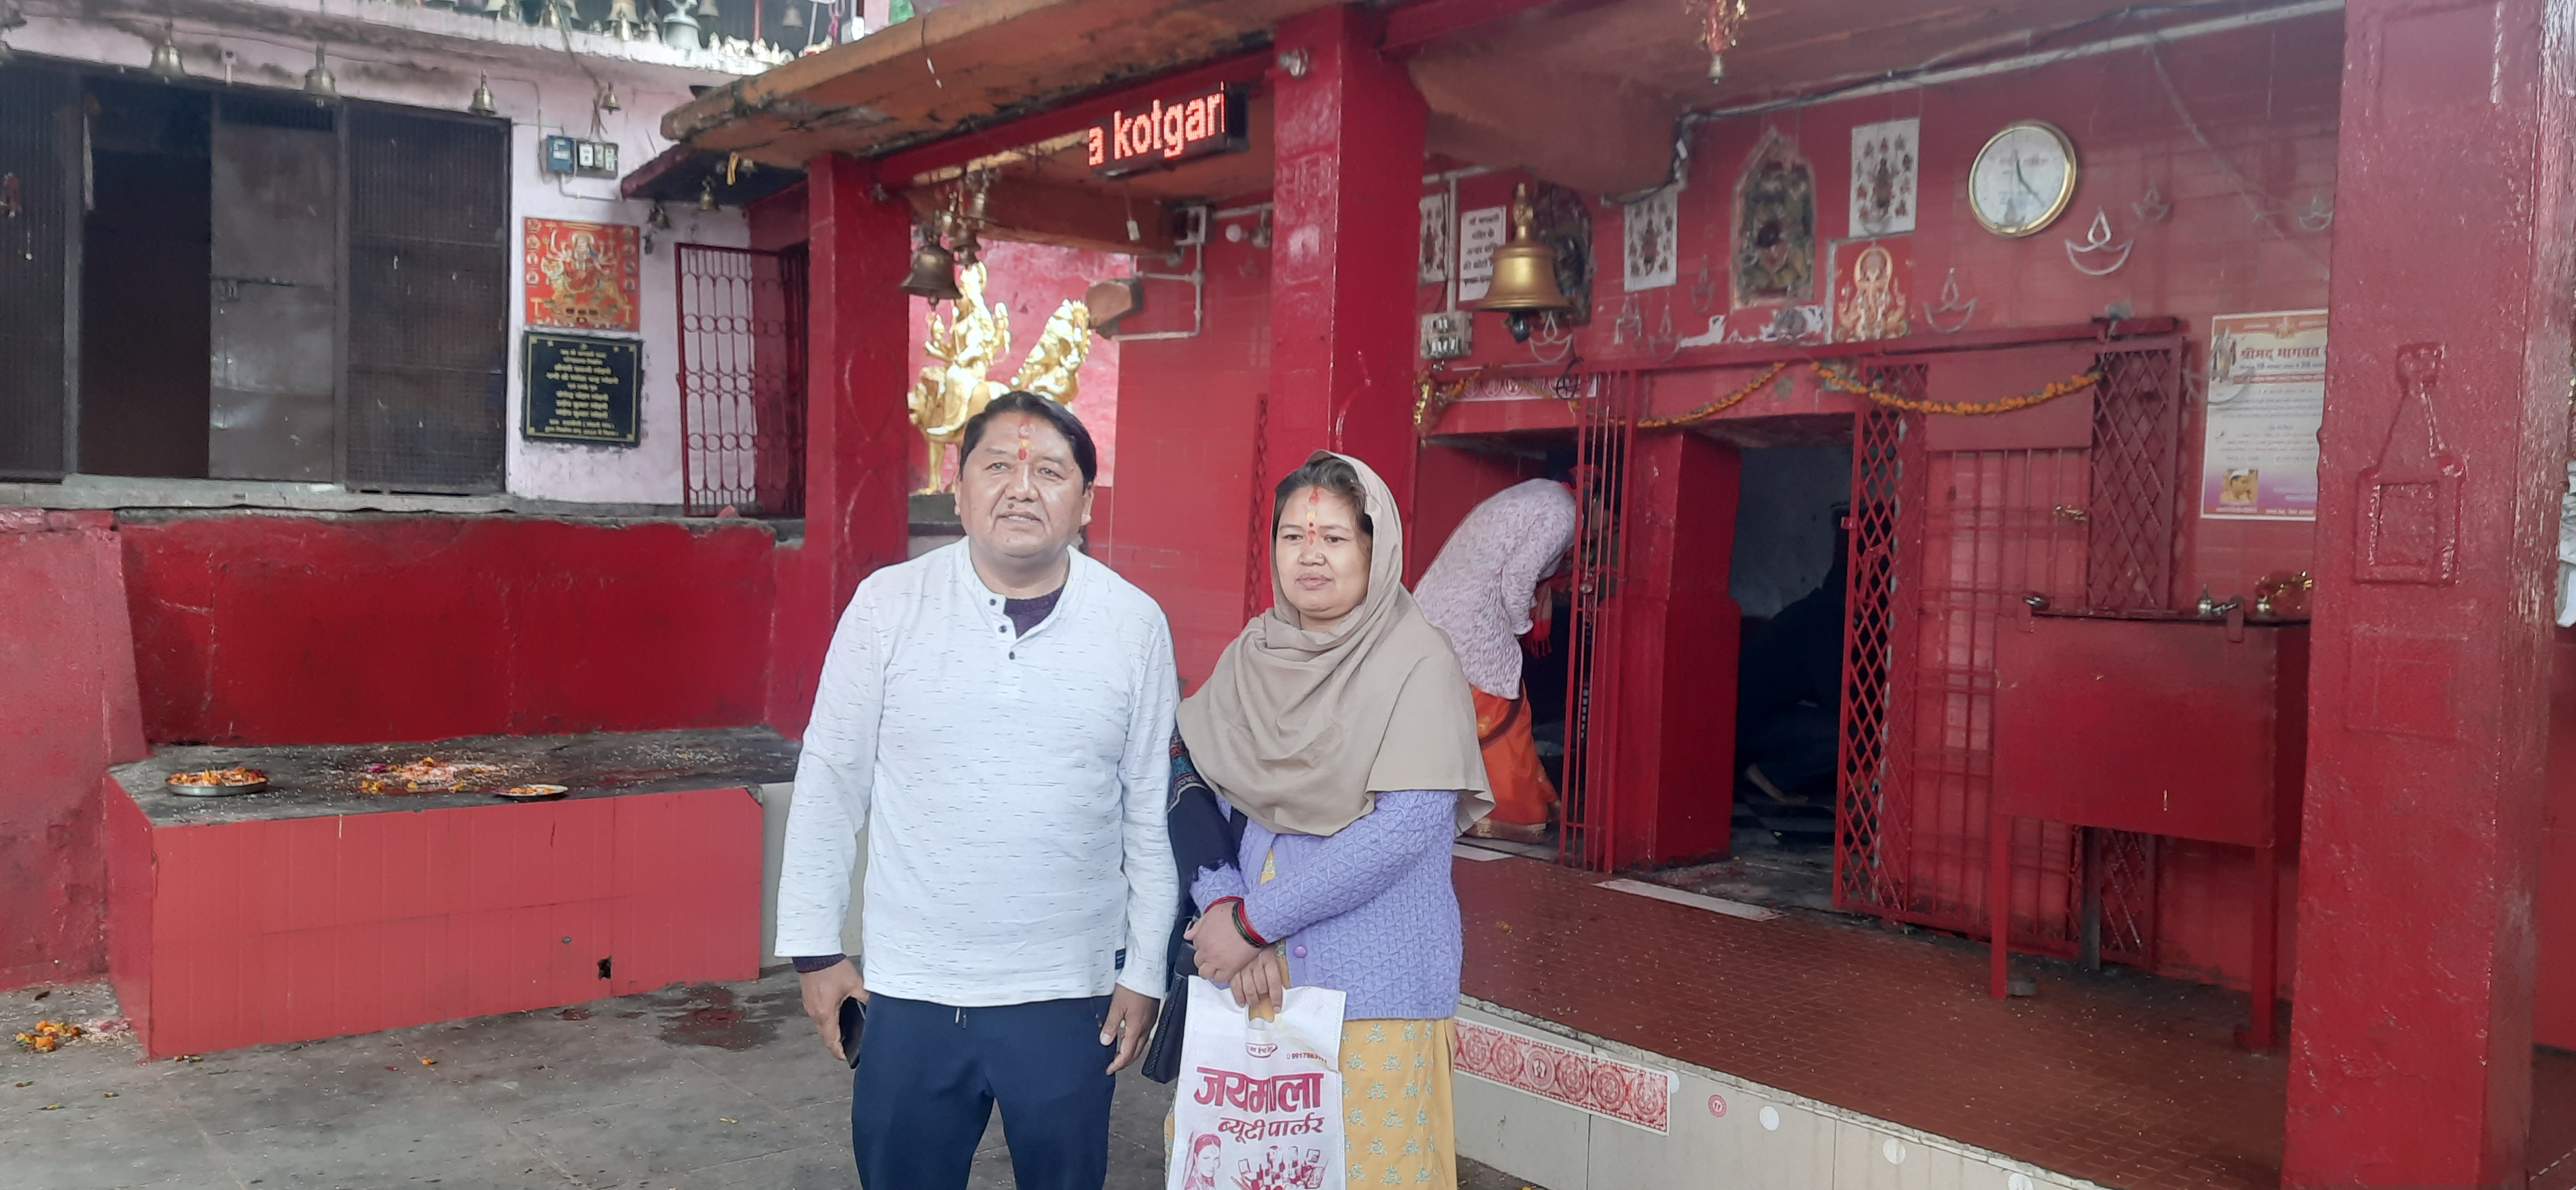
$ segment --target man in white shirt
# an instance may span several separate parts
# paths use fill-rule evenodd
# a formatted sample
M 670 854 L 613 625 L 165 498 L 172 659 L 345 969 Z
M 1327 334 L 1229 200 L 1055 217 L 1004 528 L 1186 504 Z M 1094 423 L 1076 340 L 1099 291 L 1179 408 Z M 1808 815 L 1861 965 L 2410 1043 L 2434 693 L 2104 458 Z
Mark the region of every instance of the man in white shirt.
M 1105 1178 L 1113 1075 L 1141 1052 L 1156 1013 L 1179 888 L 1164 818 L 1177 687 L 1168 627 L 1156 603 L 1104 566 L 1070 549 L 1089 518 L 1097 456 L 1088 433 L 1070 412 L 1044 398 L 1016 391 L 997 399 L 962 428 L 957 499 L 966 541 L 875 572 L 860 584 L 831 642 L 799 764 L 778 897 L 776 953 L 796 958 L 805 1008 L 836 1057 L 841 1003 L 856 996 L 869 1006 L 854 1082 L 852 1137 L 861 1183 L 872 1190 L 959 1190 L 997 1101 L 1020 1187 L 1098 1190 Z M 861 826 L 868 837 L 862 971 L 838 953 Z

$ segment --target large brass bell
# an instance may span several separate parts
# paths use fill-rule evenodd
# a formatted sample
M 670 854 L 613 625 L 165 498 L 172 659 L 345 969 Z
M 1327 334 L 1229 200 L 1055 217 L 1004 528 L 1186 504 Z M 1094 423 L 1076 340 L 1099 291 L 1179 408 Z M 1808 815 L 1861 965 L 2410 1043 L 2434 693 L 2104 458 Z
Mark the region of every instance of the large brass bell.
M 165 22 L 164 35 L 152 46 L 148 69 L 150 73 L 166 81 L 173 81 L 183 78 L 186 74 L 179 51 L 175 44 L 175 32 L 173 23 Z
M 899 287 L 905 292 L 935 302 L 956 300 L 962 296 L 956 281 L 956 257 L 941 244 L 937 231 L 926 231 L 923 242 L 914 255 L 909 273 Z
M 1540 313 L 1568 310 L 1572 306 L 1557 283 L 1557 251 L 1533 237 L 1534 210 L 1529 195 L 1527 183 L 1517 186 L 1512 211 L 1514 230 L 1510 241 L 1493 252 L 1491 280 L 1487 295 L 1475 304 L 1479 310 L 1509 313 Z

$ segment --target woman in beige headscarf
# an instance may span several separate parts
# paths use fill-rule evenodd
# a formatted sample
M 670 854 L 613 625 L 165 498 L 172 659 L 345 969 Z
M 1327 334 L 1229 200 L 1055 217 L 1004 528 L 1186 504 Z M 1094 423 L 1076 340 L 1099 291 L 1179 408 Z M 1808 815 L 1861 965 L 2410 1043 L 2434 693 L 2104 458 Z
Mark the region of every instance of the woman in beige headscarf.
M 1388 489 L 1368 467 L 1348 457 L 1320 451 L 1278 485 L 1272 542 L 1274 601 L 1224 652 L 1210 678 L 1180 709 L 1184 780 L 1204 779 L 1243 826 L 1233 860 L 1182 874 L 1202 915 L 1189 934 L 1202 976 L 1231 984 L 1239 1001 L 1266 999 L 1291 983 L 1340 989 L 1347 994 L 1343 1048 L 1346 1160 L 1351 1183 L 1455 1187 L 1450 1065 L 1462 946 L 1449 849 L 1457 832 L 1489 810 L 1470 688 L 1445 637 L 1421 616 L 1403 585 L 1403 530 Z

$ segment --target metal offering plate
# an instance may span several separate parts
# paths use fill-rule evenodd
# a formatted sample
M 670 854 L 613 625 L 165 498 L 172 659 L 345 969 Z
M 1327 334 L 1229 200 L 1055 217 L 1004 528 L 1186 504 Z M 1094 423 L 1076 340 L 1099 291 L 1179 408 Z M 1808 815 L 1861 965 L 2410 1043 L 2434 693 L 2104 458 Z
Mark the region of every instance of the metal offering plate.
M 269 784 L 266 774 L 258 769 L 235 768 L 223 770 L 204 770 L 171 774 L 164 783 L 172 794 L 193 797 L 214 797 L 253 793 L 267 789 Z
M 565 796 L 569 787 L 553 784 L 526 784 L 493 791 L 493 796 L 513 801 L 529 801 L 548 800 Z

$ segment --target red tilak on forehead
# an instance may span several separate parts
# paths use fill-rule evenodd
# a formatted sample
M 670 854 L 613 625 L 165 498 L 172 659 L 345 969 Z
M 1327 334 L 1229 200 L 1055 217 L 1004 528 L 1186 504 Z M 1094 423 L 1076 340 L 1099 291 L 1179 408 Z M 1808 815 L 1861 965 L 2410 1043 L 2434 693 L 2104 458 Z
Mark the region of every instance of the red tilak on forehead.
M 1029 457 L 1032 428 L 1028 420 L 1024 418 L 1020 423 L 1018 429 L 1018 446 L 1017 459 L 1025 462 Z
M 1306 524 L 1306 528 L 1310 537 L 1316 533 L 1321 491 L 1320 486 L 1310 486 L 1308 490 L 1309 494 Z

